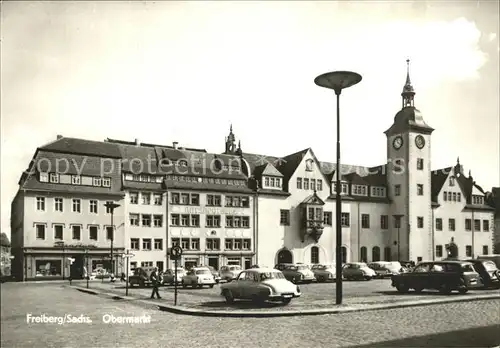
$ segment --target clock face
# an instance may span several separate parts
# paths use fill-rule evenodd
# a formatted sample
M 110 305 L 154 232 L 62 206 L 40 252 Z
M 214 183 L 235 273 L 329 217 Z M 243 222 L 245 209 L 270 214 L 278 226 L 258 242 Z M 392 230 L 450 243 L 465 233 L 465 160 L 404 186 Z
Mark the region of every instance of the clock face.
M 418 135 L 415 139 L 415 143 L 418 148 L 421 149 L 425 146 L 425 140 L 423 136 L 422 135 Z
M 400 136 L 396 136 L 398 137 L 394 138 L 393 143 L 393 147 L 398 150 L 399 149 L 402 147 L 403 143 L 403 138 Z

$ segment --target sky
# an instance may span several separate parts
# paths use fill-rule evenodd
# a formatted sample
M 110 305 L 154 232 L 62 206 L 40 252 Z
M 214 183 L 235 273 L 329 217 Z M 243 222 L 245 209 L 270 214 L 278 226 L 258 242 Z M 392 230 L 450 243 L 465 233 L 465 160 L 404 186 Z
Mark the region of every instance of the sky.
M 316 86 L 313 81 L 317 75 L 334 70 L 352 70 L 364 76 L 361 83 L 343 91 L 341 101 L 341 143 L 343 163 L 372 166 L 386 162 L 386 139 L 384 133 L 401 107 L 401 92 L 406 76 L 406 59 L 410 59 L 411 78 L 416 92 L 415 105 L 422 113 L 427 124 L 436 129 L 432 135 L 432 169 L 455 165 L 458 155 L 466 171 L 471 170 L 476 182 L 487 190 L 500 185 L 499 57 L 499 1 L 418 1 L 382 2 L 369 1 L 249 2 L 216 1 L 104 2 L 1 2 L 1 231 L 10 235 L 10 203 L 18 189 L 18 181 L 38 147 L 55 140 L 57 135 L 97 140 L 109 138 L 169 145 L 174 141 L 185 147 L 205 148 L 210 152 L 224 152 L 224 139 L 231 125 L 245 152 L 282 156 L 310 147 L 321 161 L 335 161 L 335 97 L 331 91 Z

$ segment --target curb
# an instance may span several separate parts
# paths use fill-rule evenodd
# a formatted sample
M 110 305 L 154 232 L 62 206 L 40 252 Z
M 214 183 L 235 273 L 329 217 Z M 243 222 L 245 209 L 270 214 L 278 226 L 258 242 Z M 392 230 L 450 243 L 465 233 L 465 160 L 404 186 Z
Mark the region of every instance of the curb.
M 271 311 L 263 312 L 235 310 L 233 311 L 224 310 L 219 311 L 194 309 L 181 306 L 177 306 L 162 304 L 153 301 L 143 300 L 128 296 L 123 296 L 111 293 L 104 292 L 73 286 L 78 291 L 94 295 L 104 295 L 115 300 L 132 300 L 149 305 L 153 305 L 162 311 L 177 314 L 206 317 L 260 318 L 279 317 L 306 316 L 349 313 L 414 307 L 457 302 L 464 302 L 500 299 L 500 293 L 472 296 L 437 299 L 404 302 L 391 304 L 383 304 L 369 305 L 362 307 L 349 306 L 336 308 L 326 308 L 283 311 Z

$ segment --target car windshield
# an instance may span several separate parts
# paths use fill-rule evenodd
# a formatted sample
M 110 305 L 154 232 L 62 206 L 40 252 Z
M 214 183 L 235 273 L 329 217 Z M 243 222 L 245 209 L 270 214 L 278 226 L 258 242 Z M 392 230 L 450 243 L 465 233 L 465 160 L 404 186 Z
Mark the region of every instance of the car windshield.
M 471 264 L 463 264 L 462 266 L 462 270 L 465 272 L 475 272 L 475 270 Z
M 487 262 L 483 262 L 483 264 L 486 270 L 489 271 L 496 271 L 497 269 L 497 268 L 494 262 L 490 261 L 485 261 Z
M 318 270 L 324 270 L 331 269 L 334 267 L 331 265 L 316 265 L 316 266 L 312 268 Z
M 206 269 L 202 269 L 204 270 L 199 270 L 195 271 L 195 274 L 211 274 L 210 270 Z
M 262 272 L 264 273 L 260 273 L 260 280 L 262 281 L 270 279 L 285 279 L 284 275 L 280 272 Z

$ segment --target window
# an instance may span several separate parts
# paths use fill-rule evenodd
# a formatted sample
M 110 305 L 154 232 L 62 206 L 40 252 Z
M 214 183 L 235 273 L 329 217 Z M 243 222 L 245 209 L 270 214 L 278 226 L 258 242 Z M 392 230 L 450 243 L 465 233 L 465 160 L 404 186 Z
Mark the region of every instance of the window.
M 38 211 L 45 211 L 45 197 L 36 197 L 36 206 Z
M 401 194 L 401 185 L 397 184 L 399 185 L 395 185 L 394 188 L 394 195 L 396 196 L 400 196 Z
M 455 186 L 455 179 L 454 177 L 450 177 L 449 180 L 449 186 Z
M 455 231 L 455 219 L 450 218 L 449 221 L 449 231 Z
M 37 224 L 36 227 L 36 238 L 44 240 L 45 238 L 45 225 L 41 224 Z
M 93 178 L 93 186 L 101 187 L 100 186 L 102 185 L 102 179 L 100 178 Z
M 250 241 L 252 240 L 248 239 L 243 239 L 243 250 L 250 250 Z
M 424 162 L 423 158 L 417 158 L 417 170 L 423 170 L 424 168 Z
M 98 227 L 96 226 L 89 226 L 89 239 L 97 241 L 98 239 Z
M 153 223 L 154 227 L 162 227 L 163 223 L 163 215 L 154 215 L 153 218 Z
M 314 264 L 319 264 L 319 248 L 316 246 L 312 246 L 311 249 L 311 263 Z
M 481 220 L 477 219 L 475 219 L 474 222 L 474 231 L 481 231 Z
M 154 205 L 158 205 L 161 206 L 162 204 L 162 194 L 155 194 L 157 193 L 153 194 L 153 199 Z
M 359 195 L 366 196 L 367 194 L 367 186 L 363 185 L 352 185 L 352 194 L 355 195 Z
M 106 214 L 111 214 L 113 212 L 114 208 L 111 207 L 112 204 L 116 204 L 112 201 L 106 201 L 105 205 L 106 209 Z
M 114 238 L 113 227 L 111 226 L 106 226 L 106 236 L 107 240 L 114 240 Z
M 145 205 L 150 205 L 151 203 L 151 194 L 149 193 L 142 192 L 141 194 L 142 200 L 142 204 Z
M 386 195 L 386 189 L 383 187 L 371 187 L 371 196 L 374 197 L 385 197 Z
M 362 228 L 370 228 L 370 218 L 369 214 L 362 214 L 361 217 L 361 222 Z
M 363 245 L 360 249 L 360 261 L 363 262 L 367 262 L 367 248 L 364 246 Z
M 200 250 L 200 239 L 198 238 L 193 238 L 192 240 L 191 238 L 190 249 L 191 250 Z
M 298 177 L 297 180 L 297 189 L 302 189 L 302 178 Z
M 142 261 L 141 263 L 141 267 L 152 267 L 153 265 L 153 261 Z
M 72 211 L 75 212 L 80 213 L 81 211 L 81 200 L 79 199 L 73 199 L 72 202 Z
M 145 250 L 151 250 L 151 239 L 149 238 L 144 238 L 142 241 L 142 249 Z
M 174 226 L 179 226 L 180 224 L 180 215 L 178 214 L 171 214 L 171 225 Z
M 89 205 L 90 209 L 90 213 L 92 213 L 97 214 L 98 212 L 98 205 L 97 200 L 90 200 Z
M 48 182 L 48 173 L 44 172 L 40 172 L 39 175 L 39 181 L 42 182 Z
M 312 159 L 308 159 L 307 161 L 306 159 L 306 171 L 312 171 L 313 169 L 313 161 Z
M 317 191 L 322 191 L 323 189 L 323 184 L 322 179 L 318 179 L 317 182 Z
M 461 193 L 459 193 L 461 192 L 457 193 L 457 202 L 461 202 Z
M 443 200 L 446 201 L 447 201 L 447 193 L 445 190 L 443 193 Z
M 350 214 L 348 213 L 341 213 L 341 223 L 342 227 L 349 227 L 350 225 Z
M 130 203 L 133 204 L 138 204 L 138 200 L 139 194 L 136 192 L 130 192 L 129 195 L 130 199 Z
M 456 202 L 457 201 L 457 197 L 456 192 L 453 192 L 452 195 L 452 201 Z
M 473 195 L 472 198 L 472 203 L 475 205 L 482 205 L 484 202 L 484 197 L 482 196 L 477 195 Z
M 195 214 L 191 215 L 191 226 L 195 227 L 199 227 L 200 225 L 200 218 L 198 214 Z
M 465 230 L 467 231 L 471 231 L 472 227 L 472 223 L 471 219 L 465 219 Z
M 130 249 L 133 250 L 139 250 L 139 238 L 131 238 L 130 241 Z
M 75 240 L 80 240 L 81 238 L 81 226 L 77 225 L 73 225 L 72 228 L 72 239 Z
M 149 214 L 142 214 L 142 226 L 151 227 L 151 215 Z
M 174 204 L 180 204 L 180 194 L 178 193 L 171 193 L 171 202 L 169 203 Z
M 130 212 L 129 217 L 130 225 L 133 226 L 139 226 L 139 214 L 131 213 Z
M 199 194 L 191 194 L 190 197 L 190 204 L 193 205 L 199 205 Z
M 107 178 L 103 178 L 102 181 L 102 186 L 105 187 L 111 187 L 111 179 Z
M 226 196 L 226 202 L 225 206 L 228 207 L 249 207 L 249 197 L 247 196 Z
M 164 268 L 164 262 L 162 261 L 157 261 L 156 263 L 156 267 L 157 267 L 159 272 L 163 272 Z
M 61 225 L 55 225 L 53 226 L 54 230 L 54 239 L 61 240 L 63 240 L 63 226 Z
M 53 183 L 59 183 L 59 175 L 56 173 L 50 173 L 50 182 Z
M 482 254 L 484 255 L 488 255 L 489 253 L 489 249 L 488 245 L 483 245 L 482 250 Z
M 184 249 L 188 250 L 190 245 L 190 239 L 188 238 L 182 238 L 181 241 L 181 248 Z
M 424 218 L 422 217 L 417 217 L 417 228 L 423 228 L 424 226 L 423 227 L 424 223 Z
M 221 206 L 221 195 L 207 195 L 207 206 Z
M 424 189 L 423 184 L 417 184 L 417 195 L 422 196 L 424 193 Z
M 154 239 L 154 250 L 163 250 L 163 240 L 161 239 Z
M 206 227 L 217 227 L 217 228 L 221 226 L 221 219 L 220 215 L 207 215 L 206 218 Z
M 344 183 L 341 183 L 341 194 L 347 194 L 348 192 L 348 184 Z M 332 187 L 333 191 L 332 194 L 337 193 L 337 189 L 336 182 L 334 182 Z
M 483 220 L 483 230 L 484 232 L 488 232 L 490 230 L 489 225 L 489 220 Z
M 380 248 L 378 246 L 374 246 L 372 249 L 372 261 L 375 262 L 380 261 Z
M 290 212 L 291 211 L 282 209 L 281 211 L 280 209 L 280 225 L 282 225 L 289 226 L 290 224 Z
M 190 215 L 188 214 L 182 214 L 181 217 L 181 226 L 189 226 L 190 220 Z
M 212 238 L 207 238 L 206 241 L 206 250 L 220 250 L 220 239 Z
M 81 177 L 77 175 L 72 175 L 71 179 L 71 183 L 75 185 L 80 185 L 81 181 Z
M 309 190 L 309 180 L 308 178 L 304 178 L 303 181 L 303 189 L 305 190 Z
M 45 260 L 35 260 L 36 273 L 38 277 L 51 276 L 61 276 L 62 264 L 61 260 L 47 259 L 43 259 Z
M 54 201 L 54 207 L 55 211 L 62 212 L 63 212 L 64 208 L 63 207 L 63 198 L 55 198 Z
M 391 252 L 391 248 L 389 247 L 385 247 L 384 250 L 384 260 L 387 261 L 392 261 Z
M 472 249 L 471 245 L 466 245 L 466 255 L 467 257 L 471 257 L 472 255 Z
M 388 229 L 388 215 L 381 215 L 381 222 L 380 220 L 381 225 L 381 229 Z
M 225 249 L 228 250 L 232 250 L 233 248 L 233 239 L 225 239 Z
M 176 246 L 180 246 L 180 238 L 173 238 L 172 237 L 171 242 L 172 247 Z
M 401 228 L 401 216 L 394 216 L 394 227 L 397 228 Z
M 436 247 L 435 253 L 436 257 L 442 257 L 443 255 L 443 246 L 441 245 L 436 245 L 435 249 Z
M 310 179 L 310 189 L 312 190 L 316 189 L 316 179 Z
M 247 216 L 242 216 L 241 219 L 241 227 L 244 228 L 249 228 L 249 217 Z
M 448 201 L 452 201 L 452 192 L 447 192 L 447 199 Z
M 323 215 L 324 216 L 323 221 L 324 225 L 328 226 L 332 226 L 332 212 L 324 212 Z
M 442 231 L 443 226 L 442 225 L 442 218 L 436 218 L 436 224 L 435 226 L 437 231 Z

